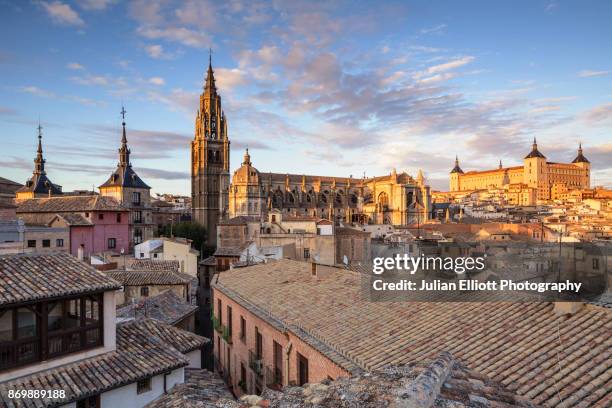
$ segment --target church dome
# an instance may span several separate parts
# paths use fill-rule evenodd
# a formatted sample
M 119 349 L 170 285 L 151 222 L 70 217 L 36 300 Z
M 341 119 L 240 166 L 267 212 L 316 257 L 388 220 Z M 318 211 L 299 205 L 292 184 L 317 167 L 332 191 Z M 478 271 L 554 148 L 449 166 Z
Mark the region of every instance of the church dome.
M 243 161 L 241 167 L 237 169 L 234 173 L 232 182 L 234 185 L 239 184 L 259 185 L 259 172 L 256 168 L 252 166 L 248 149 L 246 150 Z

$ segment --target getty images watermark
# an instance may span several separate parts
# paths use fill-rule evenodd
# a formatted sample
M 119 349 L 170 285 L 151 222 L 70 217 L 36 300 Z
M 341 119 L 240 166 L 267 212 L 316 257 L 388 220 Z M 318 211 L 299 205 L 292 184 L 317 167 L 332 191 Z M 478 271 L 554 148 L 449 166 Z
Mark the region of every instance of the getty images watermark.
M 594 298 L 605 292 L 607 280 L 607 249 L 589 245 L 573 246 L 545 245 L 511 248 L 506 245 L 502 251 L 490 246 L 490 253 L 481 252 L 478 256 L 452 256 L 395 254 L 388 256 L 374 257 L 372 265 L 372 274 L 364 278 L 363 285 L 370 300 L 447 301 L 581 301 Z

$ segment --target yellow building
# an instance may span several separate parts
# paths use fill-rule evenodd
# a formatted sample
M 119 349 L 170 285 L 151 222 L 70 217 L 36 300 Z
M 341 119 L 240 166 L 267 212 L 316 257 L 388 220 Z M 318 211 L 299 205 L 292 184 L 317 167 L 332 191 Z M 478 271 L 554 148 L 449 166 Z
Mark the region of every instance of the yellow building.
M 250 156 L 247 150 L 241 167 L 235 171 L 229 190 L 229 217 L 245 216 L 262 218 L 273 209 L 277 209 L 288 215 L 300 215 L 316 217 L 337 221 L 383 224 L 404 225 L 429 220 L 431 211 L 431 200 L 430 187 L 426 185 L 421 171 L 416 179 L 405 173 L 398 174 L 394 169 L 390 175 L 370 178 L 337 177 L 274 173 L 260 173 L 252 164 Z
M 583 154 L 581 144 L 579 147 L 577 157 L 570 163 L 557 163 L 547 161 L 545 156 L 538 149 L 535 137 L 531 152 L 525 157 L 522 166 L 504 167 L 500 164 L 499 169 L 480 171 L 471 171 L 466 173 L 460 168 L 458 158 L 455 161 L 455 165 L 450 174 L 450 192 L 468 191 L 481 189 L 500 188 L 510 185 L 520 186 L 524 189 L 531 188 L 536 190 L 536 201 L 545 201 L 558 198 L 566 191 L 570 189 L 590 188 L 590 163 Z M 519 193 L 524 196 L 531 193 L 525 191 Z

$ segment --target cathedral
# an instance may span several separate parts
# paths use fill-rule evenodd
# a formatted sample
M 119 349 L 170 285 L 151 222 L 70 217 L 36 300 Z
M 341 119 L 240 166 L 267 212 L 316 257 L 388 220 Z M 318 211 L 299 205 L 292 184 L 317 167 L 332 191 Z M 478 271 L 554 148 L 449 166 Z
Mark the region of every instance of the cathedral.
M 274 173 L 260 173 L 253 165 L 247 149 L 241 167 L 235 170 L 229 190 L 229 217 L 246 216 L 261 218 L 274 208 L 290 216 L 307 216 L 345 222 L 403 225 L 427 221 L 431 211 L 430 187 L 426 185 L 421 170 L 416 180 L 404 172 L 398 174 L 394 169 L 389 175 L 370 178 L 337 177 Z
M 205 227 L 207 231 L 207 245 L 216 246 L 216 226 L 219 220 L 227 215 L 229 183 L 230 144 L 226 118 L 222 108 L 221 97 L 217 92 L 211 60 L 209 56 L 209 64 L 203 92 L 200 96 L 200 101 L 195 123 L 195 137 L 191 144 L 192 219 Z
M 539 151 L 537 143 L 534 137 L 531 151 L 524 157 L 522 166 L 503 167 L 500 161 L 499 168 L 491 170 L 463 172 L 459 164 L 458 158 L 456 158 L 454 167 L 450 173 L 450 192 L 455 192 L 507 187 L 508 186 L 520 187 L 524 190 L 534 190 L 534 197 L 540 202 L 557 199 L 568 190 L 590 188 L 590 161 L 584 156 L 581 143 L 578 149 L 577 155 L 571 163 L 560 163 L 547 161 L 546 156 Z
M 192 183 L 192 218 L 207 229 L 209 245 L 216 245 L 216 226 L 219 220 L 239 216 L 246 216 L 264 219 L 271 210 L 278 210 L 290 216 L 310 216 L 334 221 L 402 225 L 428 221 L 431 213 L 431 202 L 430 187 L 426 184 L 421 170 L 416 179 L 404 172 L 398 173 L 394 170 L 389 175 L 368 178 L 338 177 L 274 173 L 261 173 L 254 167 L 247 149 L 240 167 L 234 172 L 231 184 L 229 171 L 230 145 L 227 120 L 222 109 L 221 97 L 217 92 L 211 61 L 209 60 L 208 72 L 196 117 L 195 138 L 191 143 Z

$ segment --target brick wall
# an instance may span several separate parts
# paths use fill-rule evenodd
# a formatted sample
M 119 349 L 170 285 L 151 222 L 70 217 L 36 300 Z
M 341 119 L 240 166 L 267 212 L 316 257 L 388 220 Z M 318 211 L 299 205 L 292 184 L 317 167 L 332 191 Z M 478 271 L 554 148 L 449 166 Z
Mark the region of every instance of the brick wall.
M 232 331 L 231 341 L 226 341 L 220 333 L 215 331 L 213 336 L 214 346 L 214 354 L 224 375 L 231 378 L 229 385 L 237 395 L 257 392 L 257 381 L 264 385 L 272 381 L 270 374 L 274 367 L 273 341 L 277 342 L 282 348 L 282 361 L 280 365 L 282 373 L 282 385 L 298 383 L 298 353 L 308 360 L 308 382 L 319 382 L 329 377 L 334 379 L 341 376 L 348 376 L 348 372 L 333 362 L 317 350 L 304 342 L 291 332 L 284 333 L 274 326 L 243 307 L 221 292 L 217 288 L 213 288 L 214 311 L 215 317 L 219 316 L 218 300 L 221 300 L 221 322 L 226 328 L 229 324 L 228 319 L 228 305 L 232 311 L 232 319 L 231 323 Z M 262 338 L 263 375 L 259 376 L 249 365 L 249 350 L 255 353 L 256 343 L 256 327 Z M 246 391 L 242 390 L 238 385 L 241 380 L 241 363 L 246 369 Z M 246 320 L 246 335 L 241 339 L 241 316 Z M 230 364 L 228 368 L 228 349 L 230 357 Z

